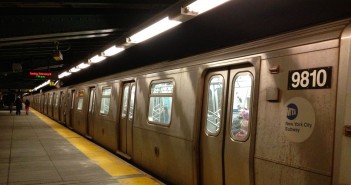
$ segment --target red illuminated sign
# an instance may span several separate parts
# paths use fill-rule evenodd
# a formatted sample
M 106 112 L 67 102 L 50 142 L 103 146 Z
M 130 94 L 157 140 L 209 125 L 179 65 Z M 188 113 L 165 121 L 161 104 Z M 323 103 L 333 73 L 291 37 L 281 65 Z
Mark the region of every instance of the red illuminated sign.
M 39 72 L 35 71 L 37 72 L 31 72 L 27 73 L 29 74 L 29 77 L 39 79 L 56 79 L 57 77 L 56 73 L 52 72 Z

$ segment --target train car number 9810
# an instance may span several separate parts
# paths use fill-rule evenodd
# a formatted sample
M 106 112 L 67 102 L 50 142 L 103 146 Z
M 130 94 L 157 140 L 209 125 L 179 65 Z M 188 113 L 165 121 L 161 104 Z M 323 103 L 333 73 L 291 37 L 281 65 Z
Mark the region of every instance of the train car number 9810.
M 331 81 L 332 67 L 324 67 L 320 68 L 312 68 L 308 69 L 296 70 L 289 71 L 288 84 L 288 90 L 312 89 L 320 89 L 331 88 Z

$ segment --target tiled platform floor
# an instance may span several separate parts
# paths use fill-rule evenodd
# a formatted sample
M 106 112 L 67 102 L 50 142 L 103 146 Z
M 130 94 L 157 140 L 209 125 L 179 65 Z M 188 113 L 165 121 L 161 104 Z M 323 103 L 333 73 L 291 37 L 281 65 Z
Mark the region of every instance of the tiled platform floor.
M 23 111 L 21 116 L 12 115 L 7 111 L 0 111 L 0 184 L 9 185 L 20 185 L 25 184 L 32 185 L 36 184 L 40 185 L 47 184 L 57 185 L 66 184 L 83 184 L 94 185 L 99 184 L 104 185 L 111 184 L 161 184 L 157 180 L 139 170 L 107 151 L 41 114 L 35 111 L 31 111 L 29 115 L 24 115 Z

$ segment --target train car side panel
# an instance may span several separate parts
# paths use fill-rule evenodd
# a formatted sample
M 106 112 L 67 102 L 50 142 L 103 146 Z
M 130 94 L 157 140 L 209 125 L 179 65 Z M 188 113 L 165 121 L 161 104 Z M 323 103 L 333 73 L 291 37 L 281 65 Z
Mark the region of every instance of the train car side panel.
M 116 108 L 117 104 L 118 88 L 117 90 L 118 83 L 113 82 L 109 82 L 99 83 L 96 88 L 96 102 L 94 118 L 94 130 L 93 134 L 95 139 L 93 140 L 112 151 L 117 151 L 117 138 L 116 134 L 117 130 L 116 121 L 116 114 L 117 110 Z
M 333 140 L 335 125 L 335 107 L 338 65 L 338 48 L 328 48 L 328 49 L 312 51 L 308 52 L 271 58 L 262 61 L 260 89 L 256 147 L 255 154 L 256 184 L 275 184 L 264 181 L 265 177 L 271 177 L 280 182 L 287 182 L 291 184 L 331 184 L 333 149 Z M 279 90 L 280 98 L 275 101 L 270 101 L 267 97 L 273 90 Z M 325 86 L 321 89 L 314 89 L 313 85 L 326 83 L 330 79 L 330 85 Z M 275 74 L 270 73 L 270 69 L 279 66 L 279 72 Z M 280 168 L 281 175 L 272 174 L 277 170 L 271 169 L 275 167 Z M 306 47 L 314 47 L 313 43 Z M 315 72 L 321 76 L 313 76 Z M 298 90 L 299 85 L 305 86 Z M 304 178 L 295 178 L 299 176 L 304 176 Z
M 340 62 L 339 75 L 337 100 L 336 121 L 337 125 L 335 131 L 335 140 L 334 169 L 334 173 L 333 184 L 343 185 L 346 184 L 351 184 L 351 178 L 350 174 L 351 168 L 351 147 L 350 128 L 347 134 L 346 129 L 351 127 L 351 122 L 350 124 L 351 116 L 351 55 L 351 25 L 350 23 L 341 36 L 340 47 Z
M 194 155 L 193 133 L 194 129 L 195 114 L 187 114 L 190 112 L 195 112 L 196 98 L 196 93 L 198 88 L 200 73 L 198 71 L 184 72 L 180 70 L 167 71 L 160 75 L 149 75 L 144 78 L 138 78 L 137 85 L 137 99 L 133 135 L 133 147 L 134 161 L 153 173 L 157 174 L 162 178 L 166 179 L 173 183 L 180 184 L 192 184 L 194 180 L 193 169 L 195 168 Z M 163 117 L 165 111 L 169 111 L 167 118 Z M 166 94 L 162 96 L 162 89 L 166 89 L 164 93 Z M 171 97 L 172 102 L 168 101 Z M 156 104 L 161 101 L 163 103 Z M 172 105 L 170 108 L 170 102 Z
M 74 130 L 75 130 L 82 135 L 86 135 L 87 125 L 87 118 L 88 98 L 88 88 L 85 86 L 80 86 L 75 89 L 77 90 L 76 97 L 76 102 L 73 108 L 74 114 L 73 120 L 74 120 L 73 126 Z

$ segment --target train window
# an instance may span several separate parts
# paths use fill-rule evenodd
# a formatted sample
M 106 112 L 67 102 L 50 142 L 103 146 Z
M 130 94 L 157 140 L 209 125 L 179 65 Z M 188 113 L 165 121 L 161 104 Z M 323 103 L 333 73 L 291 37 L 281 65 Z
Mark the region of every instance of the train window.
M 49 97 L 49 105 L 52 105 L 52 94 L 50 92 Z
M 82 110 L 83 108 L 83 97 L 79 97 L 78 100 L 77 110 Z
M 73 111 L 74 107 L 75 95 L 75 91 L 72 91 L 72 95 L 71 104 L 71 108 Z
M 129 85 L 125 85 L 124 88 L 123 96 L 123 100 L 122 103 L 123 101 L 122 108 L 122 118 L 125 118 L 127 114 L 128 103 L 129 91 Z
M 207 108 L 206 129 L 207 134 L 211 135 L 215 135 L 219 133 L 221 125 L 221 109 L 222 105 L 223 87 L 224 80 L 222 76 L 220 75 L 216 75 L 211 77 L 210 82 L 208 86 Z
M 91 90 L 90 93 L 90 100 L 89 103 L 90 101 L 89 106 L 89 112 L 93 112 L 95 107 L 95 88 Z
M 108 114 L 109 112 L 110 103 L 111 87 L 106 87 L 108 88 L 103 88 L 102 91 L 102 97 L 101 102 L 100 113 L 103 114 Z
M 132 84 L 131 89 L 131 96 L 130 100 L 129 115 L 129 119 L 132 119 L 133 117 L 134 110 L 135 94 L 135 86 L 136 85 Z
M 149 107 L 148 120 L 152 123 L 164 125 L 169 125 L 171 120 L 171 115 L 172 109 L 171 111 L 172 105 L 172 98 L 174 85 L 172 81 L 165 81 L 167 82 L 153 83 L 151 85 L 151 90 L 149 102 Z
M 55 101 L 55 106 L 57 107 L 59 103 L 59 94 L 56 94 Z
M 233 82 L 233 100 L 232 105 L 231 128 L 231 136 L 234 140 L 239 141 L 246 141 L 249 135 L 250 117 L 250 105 L 251 99 L 253 78 L 250 72 L 241 72 L 236 75 Z

